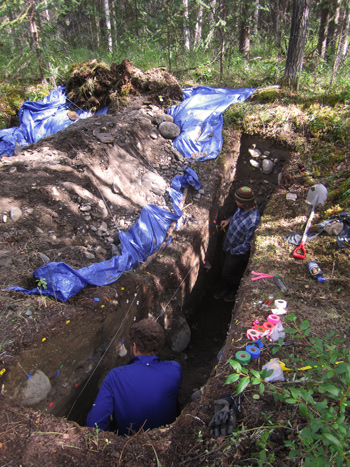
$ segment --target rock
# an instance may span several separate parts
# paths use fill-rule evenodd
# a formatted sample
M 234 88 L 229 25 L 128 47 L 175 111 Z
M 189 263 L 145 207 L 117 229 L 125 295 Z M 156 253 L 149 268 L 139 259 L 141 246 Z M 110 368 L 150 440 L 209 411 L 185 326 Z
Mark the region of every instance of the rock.
M 152 120 L 152 123 L 156 124 L 158 127 L 161 123 L 165 122 L 168 122 L 173 123 L 173 121 L 174 121 L 172 116 L 164 113 L 165 114 L 159 114 L 155 116 Z
M 93 253 L 86 251 L 84 253 L 86 258 L 91 260 L 95 259 L 95 255 Z
M 42 370 L 36 370 L 34 374 L 28 379 L 26 381 L 23 387 L 19 389 L 18 396 L 20 398 L 22 405 L 26 407 L 30 407 L 38 403 L 47 397 L 51 389 L 51 384 L 49 379 Z
M 267 175 L 272 173 L 274 167 L 274 163 L 269 159 L 264 159 L 262 162 L 262 172 Z
M 91 211 L 92 208 L 90 204 L 83 204 L 85 205 L 81 205 L 79 208 L 81 212 L 87 212 Z
M 183 315 L 180 314 L 173 318 L 169 324 L 169 333 L 168 333 L 170 344 L 171 349 L 176 352 L 182 352 L 188 345 L 190 341 L 191 337 L 191 331 L 186 319 Z
M 11 253 L 11 251 L 7 250 L 0 250 L 0 267 L 4 267 L 5 268 L 11 266 L 12 262 Z
M 14 151 L 14 155 L 16 156 L 22 152 L 22 147 L 16 142 Z
M 251 160 L 249 161 L 251 165 L 255 168 L 259 168 L 260 166 L 259 162 L 253 159 L 249 159 Z
M 113 143 L 114 142 L 114 138 L 111 134 L 107 133 L 100 133 L 94 132 L 94 136 L 101 142 L 105 144 L 109 143 Z
M 113 192 L 117 194 L 120 193 L 122 193 L 122 184 L 120 179 L 116 174 L 113 179 Z
M 155 173 L 151 172 L 147 172 L 142 176 L 141 181 L 142 186 L 146 188 L 151 191 L 157 195 L 161 196 L 164 195 L 165 191 L 166 191 L 167 183 L 161 176 Z
M 179 136 L 181 131 L 179 127 L 175 124 L 170 122 L 162 122 L 159 126 L 159 131 L 163 138 L 168 139 L 174 139 L 178 136 Z
M 106 222 L 103 221 L 100 226 L 99 229 L 99 230 L 103 232 L 107 232 L 108 231 L 108 227 Z
M 67 114 L 68 118 L 72 121 L 76 121 L 79 117 L 78 113 L 74 111 L 68 111 Z
M 50 262 L 50 258 L 44 254 L 39 252 L 38 255 L 40 257 L 44 264 L 48 264 Z
M 257 158 L 261 155 L 261 151 L 257 149 L 253 148 L 249 148 L 248 151 L 253 158 Z
M 103 200 L 99 200 L 97 205 L 92 214 L 93 214 L 94 217 L 98 218 L 103 219 L 107 218 L 109 213 L 108 212 L 107 208 Z
M 117 351 L 118 356 L 122 358 L 126 356 L 127 354 L 127 349 L 125 347 L 124 343 L 120 343 L 117 347 L 116 351 Z
M 15 222 L 19 220 L 22 216 L 23 214 L 21 209 L 17 207 L 15 207 L 11 209 L 10 214 L 11 219 Z
M 194 402 L 198 401 L 202 395 L 202 391 L 200 390 L 196 390 L 191 396 L 191 400 Z

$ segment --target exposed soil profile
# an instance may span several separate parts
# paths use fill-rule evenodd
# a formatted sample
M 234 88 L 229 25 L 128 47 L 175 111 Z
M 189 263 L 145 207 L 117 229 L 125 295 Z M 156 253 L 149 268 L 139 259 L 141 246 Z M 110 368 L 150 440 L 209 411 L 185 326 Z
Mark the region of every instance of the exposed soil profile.
M 290 230 L 301 231 L 306 212 L 305 195 L 309 186 L 297 169 L 296 156 L 277 142 L 235 132 L 232 128 L 225 128 L 225 147 L 218 160 L 191 164 L 198 174 L 202 191 L 189 190 L 184 204 L 182 224 L 172 235 L 172 241 L 148 266 L 125 273 L 117 282 L 105 287 L 86 287 L 66 303 L 6 290 L 5 286 L 20 285 L 31 289 L 36 285 L 31 273 L 46 260 L 66 262 L 77 269 L 118 254 L 118 231 L 128 229 L 138 219 L 142 206 L 149 203 L 172 209 L 171 199 L 165 194 L 154 193 L 139 182 L 149 171 L 160 176 L 168 183 L 189 163 L 173 151 L 172 142 L 159 136 L 154 118 L 165 110 L 144 95 L 134 95 L 114 113 L 77 122 L 64 131 L 46 138 L 12 158 L 1 160 L 1 198 L 0 249 L 2 326 L 1 364 L 6 371 L 1 375 L 1 422 L 4 429 L 0 439 L 0 451 L 4 463 L 16 465 L 60 465 L 71 463 L 78 465 L 156 465 L 158 456 L 162 465 L 245 465 L 257 441 L 246 436 L 239 445 L 220 451 L 221 440 L 213 439 L 208 428 L 215 400 L 225 391 L 235 389 L 223 385 L 229 371 L 227 360 L 247 344 L 245 333 L 255 319 L 265 320 L 272 307 L 260 311 L 254 303 L 269 298 L 283 298 L 272 280 L 250 282 L 251 270 L 279 273 L 293 291 L 288 300 L 290 308 L 298 311 L 300 319 L 314 319 L 315 310 L 324 307 L 318 321 L 321 333 L 330 325 L 334 330 L 340 325 L 325 303 L 325 297 L 332 292 L 339 301 L 345 292 L 343 283 L 338 277 L 321 287 L 310 280 L 306 269 L 292 259 L 282 237 Z M 126 438 L 85 428 L 85 418 L 105 374 L 114 366 L 126 364 L 130 357 L 127 330 L 131 323 L 148 315 L 159 317 L 167 332 L 167 344 L 160 358 L 177 360 L 183 366 L 183 381 L 180 394 L 182 412 L 173 425 Z M 251 255 L 234 303 L 213 300 L 214 285 L 220 280 L 217 260 L 223 234 L 218 226 L 220 219 L 228 217 L 234 210 L 233 193 L 241 184 L 253 187 L 263 217 Z M 243 394 L 238 422 L 249 430 L 264 424 L 264 413 L 272 408 L 282 422 L 290 417 L 287 407 L 274 402 L 270 394 L 255 400 L 250 389 Z M 47 398 L 24 409 L 15 390 L 26 381 L 27 375 L 39 369 L 49 377 L 52 387 Z M 272 172 L 267 174 L 254 167 L 250 150 L 255 146 L 275 162 Z M 284 462 L 286 431 L 276 429 L 271 440 L 278 462 Z M 191 331 L 191 340 L 181 351 L 175 349 L 174 339 L 184 321 Z M 262 356 L 251 367 L 258 369 L 274 356 L 267 345 Z M 95 135 L 103 132 L 112 134 L 115 143 L 102 143 Z M 12 207 L 21 208 L 22 216 L 15 222 L 9 217 Z M 118 192 L 112 190 L 115 176 L 126 179 Z M 340 263 L 341 253 L 336 251 L 331 253 L 336 270 Z M 286 202 L 288 190 L 298 196 L 298 202 Z M 293 349 L 301 354 L 304 350 L 300 343 L 293 342 Z M 310 245 L 310 254 L 318 248 Z M 263 260 L 261 251 L 269 253 Z

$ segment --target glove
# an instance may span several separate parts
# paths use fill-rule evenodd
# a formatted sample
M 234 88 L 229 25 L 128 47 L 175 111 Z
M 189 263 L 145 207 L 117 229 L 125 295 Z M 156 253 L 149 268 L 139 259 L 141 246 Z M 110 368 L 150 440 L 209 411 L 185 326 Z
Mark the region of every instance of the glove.
M 222 395 L 221 398 L 215 401 L 215 412 L 213 417 L 209 425 L 210 429 L 210 433 L 216 437 L 232 434 L 233 430 L 236 426 L 236 417 L 235 402 L 231 395 Z

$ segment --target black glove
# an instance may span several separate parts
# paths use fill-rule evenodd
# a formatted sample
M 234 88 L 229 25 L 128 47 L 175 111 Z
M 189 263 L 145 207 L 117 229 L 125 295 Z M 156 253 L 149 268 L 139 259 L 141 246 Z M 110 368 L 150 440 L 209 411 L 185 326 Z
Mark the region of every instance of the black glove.
M 232 434 L 233 430 L 236 426 L 236 407 L 235 402 L 232 396 L 228 395 L 222 395 L 221 398 L 215 401 L 215 413 L 209 425 L 210 429 L 210 433 L 216 437 Z

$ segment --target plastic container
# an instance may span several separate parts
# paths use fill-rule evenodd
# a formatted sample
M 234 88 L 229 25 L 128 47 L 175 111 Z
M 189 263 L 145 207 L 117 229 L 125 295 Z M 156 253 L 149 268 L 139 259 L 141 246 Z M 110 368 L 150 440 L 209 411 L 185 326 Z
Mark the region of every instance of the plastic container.
M 274 280 L 274 281 L 278 288 L 283 292 L 288 292 L 288 289 L 280 277 L 281 276 L 275 275 L 273 276 Z
M 311 277 L 319 282 L 326 282 L 327 280 L 327 279 L 323 277 L 322 271 L 320 267 L 319 267 L 317 263 L 312 261 L 308 263 L 308 267 Z

